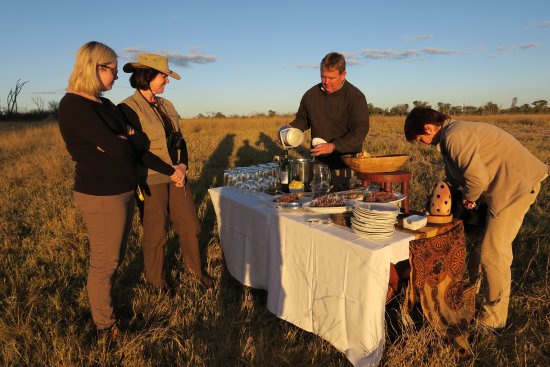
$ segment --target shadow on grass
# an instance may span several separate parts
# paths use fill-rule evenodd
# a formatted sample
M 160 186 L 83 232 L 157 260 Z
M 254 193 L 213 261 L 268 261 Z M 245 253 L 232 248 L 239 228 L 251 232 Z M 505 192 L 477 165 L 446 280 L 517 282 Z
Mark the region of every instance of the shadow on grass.
M 207 260 L 206 256 L 209 243 L 215 230 L 216 222 L 216 217 L 213 206 L 209 199 L 207 201 L 208 189 L 212 187 L 222 186 L 223 182 L 223 171 L 229 166 L 229 159 L 235 143 L 236 134 L 227 134 L 220 142 L 215 150 L 213 151 L 208 160 L 203 166 L 201 175 L 193 185 L 193 189 L 195 200 L 195 204 L 197 208 L 202 203 L 206 202 L 206 209 L 202 218 L 200 218 L 201 222 L 201 232 L 199 236 L 199 240 L 201 251 L 201 259 L 203 267 Z

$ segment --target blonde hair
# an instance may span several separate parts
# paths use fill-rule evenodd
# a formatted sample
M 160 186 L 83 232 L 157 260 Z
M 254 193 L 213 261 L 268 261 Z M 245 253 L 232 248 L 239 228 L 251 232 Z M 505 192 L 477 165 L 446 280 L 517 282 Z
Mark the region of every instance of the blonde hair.
M 81 46 L 77 53 L 74 67 L 68 81 L 67 91 L 72 92 L 77 92 L 90 94 L 97 97 L 101 95 L 103 87 L 97 69 L 98 65 L 103 65 L 115 62 L 117 61 L 117 55 L 115 51 L 103 43 L 92 41 Z

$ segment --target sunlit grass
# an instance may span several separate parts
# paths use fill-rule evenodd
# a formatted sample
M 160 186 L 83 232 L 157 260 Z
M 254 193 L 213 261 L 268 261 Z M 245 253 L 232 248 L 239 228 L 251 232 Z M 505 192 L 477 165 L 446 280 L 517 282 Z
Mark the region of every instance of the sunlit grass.
M 169 243 L 168 282 L 172 291 L 159 294 L 146 286 L 142 275 L 143 263 L 140 247 L 141 229 L 135 218 L 127 254 L 116 282 L 116 312 L 124 321 L 125 333 L 122 341 L 114 351 L 108 351 L 97 345 L 84 287 L 88 260 L 86 232 L 72 199 L 73 165 L 60 137 L 56 124 L 0 124 L 0 278 L 0 365 L 57 366 L 106 365 L 143 366 L 173 365 L 212 366 L 349 366 L 348 360 L 328 343 L 277 318 L 266 310 L 266 292 L 243 287 L 227 273 L 215 223 L 215 215 L 207 193 L 208 188 L 220 185 L 224 169 L 270 161 L 282 151 L 273 141 L 278 127 L 290 121 L 289 117 L 197 119 L 186 120 L 184 133 L 190 152 L 190 176 L 202 226 L 201 247 L 205 269 L 215 278 L 215 288 L 205 291 L 183 276 L 177 243 L 170 233 Z M 528 214 L 514 246 L 513 285 L 510 314 L 510 326 L 505 336 L 488 338 L 473 344 L 473 357 L 460 360 L 452 354 L 452 348 L 438 337 L 432 328 L 408 329 L 386 341 L 382 366 L 452 366 L 465 365 L 488 366 L 550 366 L 550 304 L 549 269 L 550 189 L 547 181 L 536 204 Z M 411 195 L 413 209 L 422 207 L 433 183 L 442 178 L 442 163 L 436 150 L 406 143 L 402 133 L 403 117 L 373 117 L 365 147 L 371 153 L 407 153 L 413 156 L 406 168 L 413 172 Z M 513 134 L 544 162 L 550 163 L 550 115 L 500 115 L 463 117 L 493 123 Z M 291 152 L 293 157 L 307 156 L 309 135 L 302 147 Z

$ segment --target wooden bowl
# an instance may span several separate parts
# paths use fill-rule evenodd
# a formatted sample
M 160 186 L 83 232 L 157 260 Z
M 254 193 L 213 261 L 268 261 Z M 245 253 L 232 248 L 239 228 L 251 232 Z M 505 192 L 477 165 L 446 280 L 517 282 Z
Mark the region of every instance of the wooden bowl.
M 343 155 L 342 158 L 346 165 L 353 170 L 360 173 L 390 172 L 396 171 L 403 167 L 410 158 L 410 155 L 399 154 L 389 155 L 376 155 L 366 158 L 359 158 L 355 157 L 355 154 L 350 154 L 346 155 Z

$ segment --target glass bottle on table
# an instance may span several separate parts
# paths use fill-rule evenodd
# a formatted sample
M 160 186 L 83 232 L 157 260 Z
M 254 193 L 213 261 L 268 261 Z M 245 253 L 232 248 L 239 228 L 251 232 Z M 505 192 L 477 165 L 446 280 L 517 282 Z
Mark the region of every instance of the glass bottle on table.
M 283 158 L 281 162 L 279 176 L 281 184 L 281 191 L 288 193 L 290 192 L 289 187 L 289 185 L 291 177 L 291 167 L 288 156 L 288 150 L 284 150 L 284 154 Z

